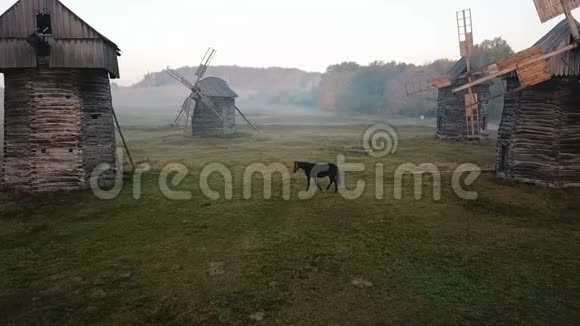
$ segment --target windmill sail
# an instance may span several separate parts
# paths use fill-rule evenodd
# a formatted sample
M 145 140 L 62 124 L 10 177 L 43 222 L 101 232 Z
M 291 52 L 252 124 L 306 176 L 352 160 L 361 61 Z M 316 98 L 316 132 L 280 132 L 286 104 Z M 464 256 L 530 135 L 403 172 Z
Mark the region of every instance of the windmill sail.
M 544 23 L 550 20 L 566 13 L 566 11 L 570 11 L 580 7 L 580 0 L 533 0 L 540 19 L 542 23 Z

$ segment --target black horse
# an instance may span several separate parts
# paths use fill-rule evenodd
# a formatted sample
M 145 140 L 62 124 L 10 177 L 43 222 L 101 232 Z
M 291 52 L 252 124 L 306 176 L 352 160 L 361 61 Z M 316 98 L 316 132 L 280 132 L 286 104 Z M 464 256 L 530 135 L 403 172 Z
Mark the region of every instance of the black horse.
M 338 192 L 339 173 L 339 169 L 335 164 L 329 163 L 319 164 L 306 162 L 296 161 L 294 164 L 294 173 L 299 172 L 297 171 L 302 170 L 305 172 L 308 182 L 306 191 L 307 189 L 307 192 L 310 188 L 311 179 L 314 179 L 318 188 L 322 191 L 322 189 L 318 183 L 317 178 L 324 178 L 328 177 L 330 179 L 330 183 L 326 190 L 329 190 L 332 184 L 336 185 L 335 186 L 335 193 Z

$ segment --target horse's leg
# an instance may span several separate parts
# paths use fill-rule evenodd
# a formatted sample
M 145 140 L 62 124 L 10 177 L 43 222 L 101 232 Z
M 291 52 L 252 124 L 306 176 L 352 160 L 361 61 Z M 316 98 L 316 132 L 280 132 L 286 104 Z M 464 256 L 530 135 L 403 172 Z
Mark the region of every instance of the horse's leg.
M 322 191 L 323 190 L 320 185 L 318 181 L 318 178 L 315 178 L 315 181 L 317 186 L 320 191 Z
M 327 188 L 325 189 L 328 191 L 332 185 L 334 181 L 332 176 L 329 176 L 330 183 L 329 184 Z

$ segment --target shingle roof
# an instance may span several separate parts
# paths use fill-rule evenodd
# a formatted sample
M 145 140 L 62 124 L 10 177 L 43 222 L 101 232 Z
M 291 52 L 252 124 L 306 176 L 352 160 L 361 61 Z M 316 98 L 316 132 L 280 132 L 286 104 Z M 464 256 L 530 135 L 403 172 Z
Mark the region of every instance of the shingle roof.
M 227 82 L 222 79 L 215 77 L 208 77 L 200 81 L 199 86 L 202 92 L 206 95 L 210 97 L 236 98 L 239 96 L 228 86 Z
M 463 74 L 467 71 L 467 62 L 465 57 L 462 57 L 460 60 L 455 63 L 449 71 L 448 74 L 451 78 L 455 78 Z
M 549 32 L 538 41 L 535 45 L 542 47 L 544 53 L 548 53 L 559 49 L 564 42 L 566 45 L 570 44 L 571 39 L 571 32 L 566 18 L 558 24 Z M 580 27 L 580 22 L 579 24 L 576 20 L 576 24 Z
M 35 8 L 37 6 L 41 6 L 47 8 L 51 8 L 52 4 L 60 6 L 71 15 L 77 19 L 89 29 L 99 36 L 106 43 L 113 47 L 117 52 L 121 51 L 117 45 L 112 41 L 99 32 L 90 25 L 74 12 L 65 5 L 59 0 L 53 0 L 54 3 L 44 0 L 37 0 L 36 2 L 30 3 L 23 2 L 22 0 L 19 0 L 7 9 L 4 13 L 0 14 L 0 20 L 12 11 L 19 6 L 28 6 L 27 9 L 31 8 Z M 28 13 L 28 10 L 24 10 L 25 13 Z M 23 18 L 18 17 L 19 21 Z M 117 54 L 120 56 L 120 53 Z

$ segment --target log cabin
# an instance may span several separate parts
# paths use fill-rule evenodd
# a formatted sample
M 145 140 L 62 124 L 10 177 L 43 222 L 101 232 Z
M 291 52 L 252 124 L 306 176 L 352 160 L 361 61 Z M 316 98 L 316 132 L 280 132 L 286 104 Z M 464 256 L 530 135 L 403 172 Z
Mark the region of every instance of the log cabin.
M 202 101 L 196 101 L 195 108 L 193 111 L 192 124 L 192 132 L 193 136 L 220 136 L 229 135 L 235 132 L 236 122 L 236 107 L 235 100 L 238 96 L 228 85 L 226 81 L 215 77 L 207 77 L 199 82 L 200 91 L 208 97 L 213 103 L 217 113 L 204 105 Z
M 550 187 L 580 187 L 580 53 L 572 50 L 548 59 L 548 70 L 552 78 L 539 84 L 522 89 L 517 73 L 510 74 L 505 78 L 506 92 L 503 115 L 499 130 L 495 168 L 497 176 L 503 179 L 519 182 L 537 184 Z M 568 23 L 564 19 L 535 44 L 545 53 L 550 53 L 574 42 Z
M 116 168 L 114 120 L 110 86 L 110 79 L 119 78 L 118 57 L 121 51 L 114 43 L 95 30 L 58 0 L 20 0 L 0 16 L 0 72 L 5 78 L 3 166 L 1 180 L 4 187 L 19 192 L 35 193 L 40 192 L 73 191 L 88 188 L 91 172 L 103 162 L 109 166 L 98 181 L 103 185 L 113 183 Z
M 474 132 L 468 132 L 466 101 L 467 90 L 454 94 L 452 89 L 468 83 L 468 77 L 457 78 L 467 73 L 467 61 L 466 57 L 462 57 L 450 70 L 448 74 L 452 83 L 450 86 L 438 88 L 437 117 L 437 125 L 436 138 L 444 140 L 478 140 L 487 138 L 489 136 L 488 129 L 488 119 L 487 100 L 489 97 L 490 83 L 483 83 L 473 87 L 471 91 L 477 95 L 478 105 L 479 127 L 474 128 Z

